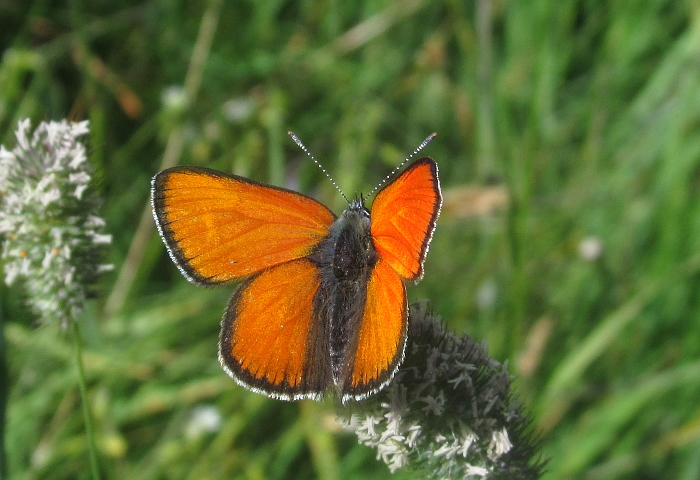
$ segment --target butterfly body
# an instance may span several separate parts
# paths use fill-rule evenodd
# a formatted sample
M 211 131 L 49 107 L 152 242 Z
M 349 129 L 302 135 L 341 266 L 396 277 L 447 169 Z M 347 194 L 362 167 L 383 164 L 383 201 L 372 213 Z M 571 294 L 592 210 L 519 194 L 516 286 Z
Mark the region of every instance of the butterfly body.
M 171 257 L 188 280 L 201 285 L 212 285 L 239 279 L 244 280 L 231 299 L 221 322 L 219 358 L 224 370 L 243 386 L 275 398 L 290 400 L 305 398 L 319 399 L 331 391 L 343 400 L 361 399 L 383 388 L 392 378 L 403 359 L 407 330 L 407 297 L 403 280 L 418 280 L 422 275 L 422 265 L 441 205 L 437 166 L 433 160 L 425 157 L 411 164 L 406 171 L 378 193 L 369 212 L 362 199 L 354 200 L 338 218 L 317 201 L 293 191 L 260 184 L 244 178 L 197 167 L 175 167 L 155 175 L 152 184 L 154 218 Z
M 327 332 L 328 345 L 322 349 L 329 352 L 332 381 L 338 391 L 344 391 L 349 369 L 353 362 L 353 355 L 366 301 L 368 281 L 379 257 L 372 241 L 370 229 L 370 216 L 362 200 L 355 200 L 331 226 L 328 234 L 308 257 L 319 268 L 320 286 L 315 298 L 315 311 Z

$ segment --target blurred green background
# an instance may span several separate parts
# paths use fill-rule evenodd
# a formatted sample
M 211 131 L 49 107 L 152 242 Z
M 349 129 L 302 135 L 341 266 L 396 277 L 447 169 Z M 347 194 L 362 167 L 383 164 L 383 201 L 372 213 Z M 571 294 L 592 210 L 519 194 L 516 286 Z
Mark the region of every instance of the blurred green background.
M 66 2 L 2 0 L 0 4 L 0 142 L 11 148 L 18 119 L 90 119 L 89 149 L 113 246 L 108 257 L 117 269 L 103 279 L 100 298 L 90 303 L 81 321 L 85 340 L 85 362 L 105 478 L 154 479 L 389 478 L 388 469 L 334 423 L 332 402 L 281 403 L 243 390 L 224 374 L 216 359 L 219 320 L 233 288 L 206 290 L 188 284 L 169 260 L 147 210 L 150 178 L 167 162 L 203 165 L 306 192 L 340 212 L 345 201 L 285 134 L 294 130 L 348 194 L 368 192 L 432 131 L 440 133 L 424 152 L 438 161 L 446 202 L 427 258 L 425 280 L 409 290 L 410 300 L 428 298 L 450 328 L 487 342 L 495 359 L 508 362 L 518 391 L 543 436 L 549 479 L 700 478 L 700 101 L 700 0 L 487 1 L 367 0 L 179 2 L 165 0 Z M 9 373 L 6 446 L 10 479 L 86 479 L 89 466 L 70 340 L 56 325 L 40 326 L 23 310 L 21 293 L 0 286 Z

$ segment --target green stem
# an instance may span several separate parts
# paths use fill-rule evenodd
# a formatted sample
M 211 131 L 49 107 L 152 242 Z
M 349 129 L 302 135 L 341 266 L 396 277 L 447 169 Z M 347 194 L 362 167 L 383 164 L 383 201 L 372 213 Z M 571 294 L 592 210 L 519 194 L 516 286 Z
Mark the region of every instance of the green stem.
M 9 375 L 7 370 L 6 355 L 6 347 L 4 333 L 4 326 L 1 308 L 0 311 L 0 480 L 8 478 L 7 459 L 5 449 L 5 427 L 7 400 L 9 396 Z
M 79 328 L 77 321 L 71 321 L 74 341 L 75 362 L 77 367 L 78 376 L 78 380 L 83 408 L 84 419 L 88 441 L 88 448 L 90 456 L 93 480 L 98 480 L 101 478 L 97 455 L 92 419 L 87 391 L 86 380 L 83 366 L 82 355 L 82 346 Z
M 153 233 L 155 225 L 152 217 L 150 201 L 146 200 L 140 221 L 125 260 L 105 305 L 105 316 L 109 317 L 118 314 L 125 302 L 135 278 L 142 259 L 145 254 L 147 244 Z M 194 102 L 202 81 L 205 63 L 209 55 L 220 14 L 222 0 L 210 0 L 201 21 L 199 31 L 192 54 L 184 83 L 184 87 L 187 98 L 190 103 Z M 159 171 L 176 165 L 182 153 L 184 142 L 183 127 L 179 126 L 170 131 Z

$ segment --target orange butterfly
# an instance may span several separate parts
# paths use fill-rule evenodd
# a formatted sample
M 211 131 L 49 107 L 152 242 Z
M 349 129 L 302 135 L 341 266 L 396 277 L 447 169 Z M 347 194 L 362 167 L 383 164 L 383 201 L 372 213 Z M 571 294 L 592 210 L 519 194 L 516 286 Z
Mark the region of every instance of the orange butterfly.
M 419 158 L 375 196 L 370 214 L 362 198 L 352 201 L 339 218 L 321 203 L 300 193 L 205 168 L 180 166 L 163 170 L 152 179 L 152 204 L 155 223 L 174 263 L 189 281 L 206 287 L 245 278 L 232 297 L 221 323 L 219 359 L 224 370 L 242 386 L 277 399 L 294 400 L 305 398 L 321 399 L 324 394 L 332 390 L 344 401 L 362 399 L 386 386 L 403 360 L 407 334 L 408 306 L 404 280 L 418 281 L 423 275 L 423 264 L 442 203 L 437 165 L 430 157 Z M 433 139 L 433 133 L 415 152 Z M 292 138 L 306 150 L 291 132 Z

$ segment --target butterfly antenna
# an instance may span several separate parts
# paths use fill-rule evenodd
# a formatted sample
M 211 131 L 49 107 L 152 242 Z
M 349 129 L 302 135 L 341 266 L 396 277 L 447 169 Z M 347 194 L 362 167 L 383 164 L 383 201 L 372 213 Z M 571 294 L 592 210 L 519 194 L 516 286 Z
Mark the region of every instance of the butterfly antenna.
M 433 132 L 403 161 L 372 190 L 367 196 L 367 198 L 371 197 L 373 193 L 374 193 L 388 181 L 392 177 L 410 160 L 419 152 L 425 147 L 437 136 L 437 132 Z
M 308 150 L 298 137 L 292 132 L 288 130 L 288 134 L 292 139 L 311 159 L 321 170 L 324 174 L 330 181 L 336 189 L 349 204 L 350 202 L 347 197 L 329 173 L 325 169 L 313 156 Z

